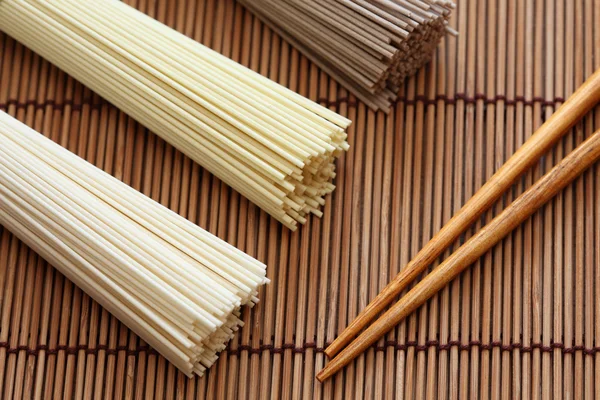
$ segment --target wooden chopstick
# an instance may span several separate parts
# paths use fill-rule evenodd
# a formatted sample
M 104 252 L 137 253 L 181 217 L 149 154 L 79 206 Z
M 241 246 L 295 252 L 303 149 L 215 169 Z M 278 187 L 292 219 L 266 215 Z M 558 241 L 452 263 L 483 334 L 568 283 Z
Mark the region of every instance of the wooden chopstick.
M 366 330 L 326 366 L 316 377 L 320 381 L 327 379 L 349 363 L 450 282 L 464 270 L 499 242 L 512 231 L 597 161 L 600 157 L 600 129 L 572 152 L 548 173 L 520 196 L 496 217 L 414 287 L 380 318 Z
M 421 250 L 386 287 L 352 322 L 333 342 L 324 352 L 330 359 L 343 348 L 382 311 L 420 274 L 440 256 L 442 252 L 457 240 L 459 236 L 499 199 L 526 170 L 535 163 L 579 120 L 600 101 L 600 70 L 598 70 L 539 128 L 462 208 Z

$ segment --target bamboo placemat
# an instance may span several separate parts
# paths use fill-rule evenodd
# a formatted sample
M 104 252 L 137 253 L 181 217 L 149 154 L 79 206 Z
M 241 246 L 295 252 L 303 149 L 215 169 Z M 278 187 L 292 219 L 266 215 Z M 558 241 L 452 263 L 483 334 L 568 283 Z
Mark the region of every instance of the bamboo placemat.
M 600 398 L 600 166 L 596 166 L 378 344 L 338 376 L 321 386 L 313 376 L 325 363 L 323 348 L 470 196 L 600 63 L 600 3 L 593 0 L 459 0 L 450 25 L 461 35 L 444 41 L 429 66 L 405 84 L 395 109 L 387 116 L 367 109 L 232 0 L 128 0 L 130 4 L 224 54 L 356 121 L 348 133 L 351 149 L 338 165 L 337 189 L 326 206 L 323 219 L 313 218 L 295 235 L 130 118 L 11 39 L 0 33 L 0 108 L 184 216 L 266 263 L 271 284 L 262 290 L 258 307 L 243 312 L 245 327 L 205 378 L 188 379 L 6 230 L 0 228 L 0 395 L 4 398 L 134 398 L 395 398 Z M 477 224 L 482 225 L 600 125 L 599 109 L 580 124 Z

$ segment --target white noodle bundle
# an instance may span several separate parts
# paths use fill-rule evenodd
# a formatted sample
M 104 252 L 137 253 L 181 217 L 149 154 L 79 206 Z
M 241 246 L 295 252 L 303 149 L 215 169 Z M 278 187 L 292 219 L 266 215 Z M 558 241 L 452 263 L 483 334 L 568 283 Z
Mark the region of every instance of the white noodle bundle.
M 0 5 L 0 28 L 70 74 L 142 123 L 291 229 L 304 222 L 309 212 L 320 216 L 325 196 L 335 189 L 331 181 L 335 176 L 335 160 L 348 147 L 345 130 L 350 121 L 219 54 L 117 0 L 1 0 Z
M 7 228 L 129 327 L 187 375 L 201 374 L 212 365 L 242 322 L 238 319 L 240 306 L 255 304 L 259 286 L 267 282 L 264 265 L 68 151 L 5 113 L 0 111 L 0 224 Z
M 391 102 L 395 100 L 400 85 L 405 78 L 412 75 L 430 59 L 441 38 L 448 32 L 455 34 L 446 24 L 454 5 L 451 0 L 238 0 L 288 41 L 373 109 L 389 110 Z

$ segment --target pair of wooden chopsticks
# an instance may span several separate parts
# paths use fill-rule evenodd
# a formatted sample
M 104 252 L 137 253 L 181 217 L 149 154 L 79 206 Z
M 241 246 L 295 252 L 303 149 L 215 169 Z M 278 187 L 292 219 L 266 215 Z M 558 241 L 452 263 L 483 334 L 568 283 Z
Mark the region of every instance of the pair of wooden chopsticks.
M 331 358 L 340 352 L 317 376 L 318 381 L 323 381 L 340 370 L 404 319 L 495 245 L 600 158 L 600 131 L 596 132 L 510 205 L 421 281 L 357 338 L 353 341 L 354 337 L 364 328 L 398 296 L 404 288 L 430 265 L 470 226 L 501 197 L 521 175 L 541 158 L 575 124 L 600 101 L 600 70 L 598 70 L 552 115 L 432 239 L 425 246 L 416 256 L 339 336 L 324 352 Z

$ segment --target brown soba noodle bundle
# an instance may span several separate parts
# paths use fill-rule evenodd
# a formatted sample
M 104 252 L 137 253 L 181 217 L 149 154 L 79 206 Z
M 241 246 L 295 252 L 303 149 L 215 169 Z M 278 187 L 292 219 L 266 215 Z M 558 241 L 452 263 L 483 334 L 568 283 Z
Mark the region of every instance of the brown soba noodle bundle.
M 381 109 L 387 112 L 403 80 L 429 61 L 441 38 L 448 32 L 455 34 L 447 25 L 451 10 L 456 6 L 449 0 L 238 0 L 288 41 L 373 109 Z

